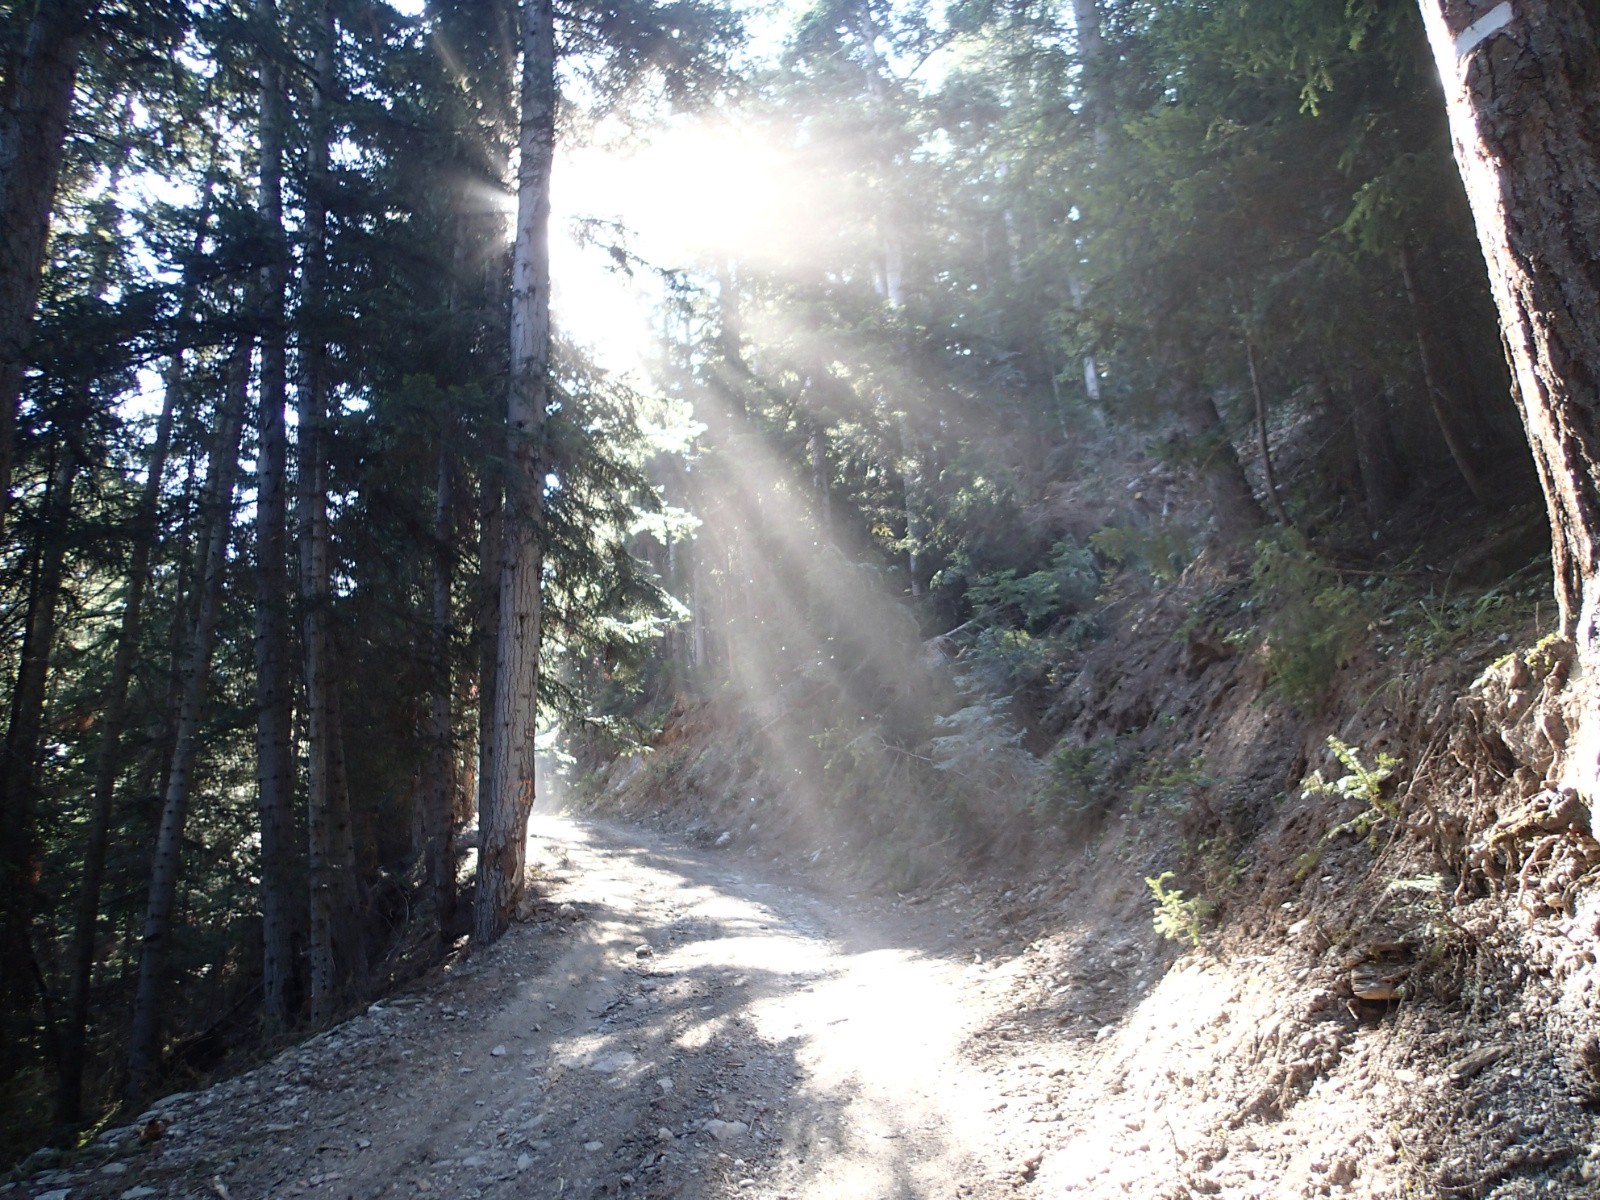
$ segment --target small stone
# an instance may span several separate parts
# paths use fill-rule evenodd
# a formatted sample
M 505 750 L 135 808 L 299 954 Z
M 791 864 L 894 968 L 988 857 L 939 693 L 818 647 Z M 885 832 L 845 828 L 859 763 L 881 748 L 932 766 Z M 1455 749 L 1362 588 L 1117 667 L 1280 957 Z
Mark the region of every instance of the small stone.
M 432 1184 L 427 1179 L 417 1180 L 416 1186 L 416 1190 L 424 1193 L 431 1192 L 432 1188 Z
M 654 956 L 654 948 L 648 943 L 642 943 L 634 949 L 635 957 L 639 959 L 645 959 Z
M 69 1200 L 70 1193 L 70 1189 L 57 1189 L 39 1194 L 34 1200 Z
M 119 1200 L 136 1200 L 157 1195 L 158 1189 L 145 1185 L 139 1185 L 125 1190 L 120 1195 Z
M 473 1155 L 462 1158 L 462 1167 L 473 1168 L 482 1167 L 484 1159 L 480 1156 Z
M 102 1174 L 113 1175 L 119 1175 L 125 1173 L 128 1169 L 127 1164 L 119 1161 L 113 1161 L 105 1164 L 99 1169 Z
M 741 1137 L 748 1132 L 748 1127 L 744 1122 L 736 1121 L 729 1122 L 716 1119 L 711 1119 L 706 1121 L 703 1127 L 714 1139 L 720 1142 L 725 1142 Z
M 673 1092 L 675 1087 L 674 1081 L 670 1078 L 658 1078 L 655 1082 L 659 1089 L 665 1094 L 669 1094 Z
M 490 1052 L 491 1056 L 498 1057 L 503 1057 L 508 1053 L 506 1045 L 501 1044 L 495 1046 Z
M 675 1136 L 669 1128 L 662 1126 L 656 1132 L 656 1139 L 664 1143 L 669 1143 L 675 1141 Z
M 532 1166 L 533 1160 L 531 1155 L 525 1152 L 520 1154 L 516 1162 L 516 1169 L 520 1172 L 525 1172 Z
M 595 1140 L 584 1143 L 584 1150 L 591 1153 L 599 1151 L 603 1148 L 603 1142 Z

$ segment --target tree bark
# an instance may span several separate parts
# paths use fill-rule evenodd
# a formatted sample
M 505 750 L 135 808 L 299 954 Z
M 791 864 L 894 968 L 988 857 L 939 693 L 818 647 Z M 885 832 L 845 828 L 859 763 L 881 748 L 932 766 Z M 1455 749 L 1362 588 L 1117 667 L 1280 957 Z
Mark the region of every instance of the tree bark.
M 503 506 L 501 481 L 497 475 L 491 474 L 482 481 L 479 499 L 479 576 L 477 580 L 477 610 L 475 629 L 477 655 L 478 717 L 476 811 L 479 815 L 494 807 L 490 794 L 493 778 L 496 671 L 500 622 L 500 576 Z
M 316 44 L 307 171 L 299 336 L 297 500 L 306 734 L 310 937 L 309 941 L 311 1021 L 319 1026 L 331 1020 L 348 1001 L 365 967 L 359 934 L 359 897 L 348 801 L 338 783 L 340 745 L 332 657 L 332 580 L 328 500 L 327 453 L 329 392 L 327 346 L 318 333 L 328 306 L 327 209 L 330 124 L 329 99 L 334 83 L 334 24 L 331 11 L 324 2 L 314 12 Z
M 257 430 L 254 657 L 255 661 L 257 800 L 261 839 L 263 947 L 263 1011 L 269 1025 L 285 1026 L 293 1022 L 303 990 L 296 948 L 307 922 L 294 819 L 296 774 L 291 745 L 292 730 L 287 557 L 287 373 L 285 299 L 288 251 L 283 225 L 281 181 L 287 120 L 283 75 L 275 50 L 280 38 L 275 0 L 257 0 L 260 113 L 259 212 L 273 247 L 259 277 L 260 373 Z
M 1562 631 L 1575 642 L 1579 669 L 1574 689 L 1579 727 L 1564 768 L 1570 781 L 1592 797 L 1600 775 L 1600 605 L 1600 439 L 1600 34 L 1594 6 L 1584 0 L 1517 0 L 1494 4 L 1479 0 L 1418 0 L 1444 89 L 1454 148 L 1486 262 L 1520 409 L 1545 495 L 1552 531 L 1555 589 Z
M 430 683 L 426 777 L 422 791 L 423 823 L 429 888 L 432 892 L 441 939 L 448 940 L 454 921 L 456 902 L 456 861 L 453 793 L 456 785 L 452 733 L 452 675 L 449 651 L 454 540 L 454 473 L 451 453 L 446 439 L 441 438 L 437 467 L 431 616 L 428 651 Z
M 66 1018 L 62 1029 L 55 1118 L 60 1125 L 75 1125 L 82 1119 L 82 1084 L 85 1064 L 90 995 L 103 880 L 116 781 L 122 766 L 121 738 L 127 721 L 129 688 L 142 628 L 143 601 L 151 575 L 151 560 L 158 537 L 159 505 L 177 403 L 183 388 L 183 359 L 175 355 L 168 368 L 164 394 L 134 528 L 126 594 L 101 721 L 102 730 L 89 806 L 89 824 L 72 947 Z
M 152 859 L 150 892 L 140 949 L 140 964 L 129 1041 L 128 1097 L 137 1099 L 150 1089 L 160 1066 L 161 1002 L 178 880 L 182 864 L 182 837 L 193 784 L 193 770 L 217 624 L 220 616 L 228 545 L 232 529 L 232 507 L 248 382 L 250 345 L 246 340 L 234 352 L 203 494 L 203 570 L 197 608 L 180 674 L 181 684 L 173 756 L 164 793 L 161 820 Z
M 1440 380 L 1437 359 L 1428 325 L 1427 312 L 1416 283 L 1409 252 L 1403 244 L 1399 250 L 1399 265 L 1407 301 L 1412 314 L 1419 366 L 1430 407 L 1453 462 L 1478 503 L 1486 507 L 1491 503 L 1489 493 L 1472 463 L 1470 455 L 1458 432 L 1455 416 L 1451 412 Z
M 543 560 L 545 447 L 544 429 L 549 387 L 549 265 L 548 230 L 556 97 L 552 0 L 522 0 L 523 55 L 518 206 L 513 272 L 508 419 L 508 474 L 500 575 L 500 604 L 490 788 L 480 818 L 480 847 L 474 914 L 474 941 L 484 945 L 498 939 L 508 926 L 524 886 L 526 828 L 535 793 L 534 754 L 541 619 L 539 586 Z
M 1264 491 L 1278 523 L 1285 528 L 1293 528 L 1293 524 L 1278 492 L 1268 436 L 1265 398 L 1261 383 L 1254 343 L 1247 333 L 1244 338 L 1248 370 L 1254 403 L 1255 428 L 1262 465 Z
M 42 517 L 31 562 L 22 647 L 14 680 L 5 739 L 0 748 L 0 965 L 0 1016 L 7 1020 L 0 1028 L 0 1070 L 8 1067 L 20 1041 L 10 1023 L 11 1016 L 27 1011 L 34 994 L 32 934 L 33 908 L 40 865 L 37 825 L 38 776 L 43 736 L 50 662 L 67 548 L 66 530 L 80 461 L 71 447 L 60 445 L 42 500 Z
M 44 264 L 50 224 L 83 41 L 88 28 L 90 5 L 84 0 L 39 0 L 26 34 L 20 59 L 0 90 L 0 229 L 5 233 L 0 239 L 0 529 L 2 533 L 9 504 L 17 421 L 25 366 Z
M 1265 516 L 1250 487 L 1232 440 L 1229 436 L 1212 397 L 1206 393 L 1199 378 L 1196 353 L 1190 350 L 1177 365 L 1178 379 L 1174 396 L 1174 404 L 1185 436 L 1200 455 L 1199 468 L 1217 534 L 1225 543 L 1238 543 L 1252 536 L 1264 522 Z
M 1106 108 L 1103 80 L 1105 49 L 1099 0 L 1071 0 L 1076 33 L 1083 115 L 1097 148 L 1103 148 L 1106 139 L 1105 126 Z

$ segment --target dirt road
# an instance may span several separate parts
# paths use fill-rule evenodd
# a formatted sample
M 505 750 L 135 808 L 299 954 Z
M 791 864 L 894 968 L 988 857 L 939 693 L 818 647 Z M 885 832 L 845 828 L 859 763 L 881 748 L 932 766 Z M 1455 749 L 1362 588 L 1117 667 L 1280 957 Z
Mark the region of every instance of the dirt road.
M 297 1048 L 250 1075 L 161 1105 L 166 1131 L 150 1146 L 90 1170 L 33 1180 L 29 1195 L 271 1197 L 292 1195 L 502 1197 L 815 1197 L 930 1200 L 1008 1195 L 1033 1172 L 1029 1146 L 995 1121 L 998 1082 L 967 1053 L 973 1033 L 996 1017 L 997 994 L 949 929 L 947 913 L 894 901 L 819 895 L 742 855 L 686 848 L 635 830 L 540 817 L 533 830 L 534 856 L 550 901 L 489 951 Z

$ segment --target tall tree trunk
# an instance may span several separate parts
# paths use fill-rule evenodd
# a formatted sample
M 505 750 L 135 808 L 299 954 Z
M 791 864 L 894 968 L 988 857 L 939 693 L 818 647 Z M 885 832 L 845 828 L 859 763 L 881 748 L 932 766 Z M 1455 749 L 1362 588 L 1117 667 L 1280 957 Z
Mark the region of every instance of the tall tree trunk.
M 1084 114 L 1097 148 L 1104 146 L 1106 109 L 1104 84 L 1105 54 L 1100 0 L 1072 0 Z
M 430 684 L 426 777 L 422 791 L 423 821 L 428 879 L 441 938 L 447 940 L 454 925 L 456 901 L 456 862 L 453 793 L 456 785 L 452 733 L 452 677 L 450 654 L 452 568 L 454 548 L 454 470 L 447 438 L 441 438 L 437 466 L 431 615 L 428 652 Z
M 1416 283 L 1409 250 L 1402 244 L 1398 260 L 1405 292 L 1412 316 L 1420 370 L 1430 407 L 1453 462 L 1479 504 L 1487 507 L 1490 502 L 1489 493 L 1472 463 L 1470 455 L 1460 437 L 1455 416 L 1451 411 L 1441 382 L 1426 308 Z
M 1600 413 L 1595 400 L 1600 383 L 1600 30 L 1594 3 L 1583 0 L 1518 0 L 1491 5 L 1459 0 L 1418 0 L 1443 83 L 1454 147 L 1488 268 L 1517 397 L 1547 501 L 1552 530 L 1555 589 L 1563 632 L 1575 641 L 1580 669 L 1577 685 L 1579 730 L 1566 764 L 1567 776 L 1591 798 L 1600 782 L 1600 489 Z
M 522 0 L 523 55 L 518 206 L 513 275 L 508 416 L 508 472 L 500 580 L 500 605 L 492 757 L 492 781 L 480 819 L 480 847 L 474 915 L 474 940 L 483 945 L 496 940 L 508 926 L 523 889 L 527 823 L 535 796 L 534 755 L 541 620 L 540 595 L 544 532 L 545 420 L 549 388 L 549 265 L 548 232 L 556 108 L 555 55 L 552 0 Z
M 129 1041 L 128 1095 L 133 1099 L 144 1095 L 153 1083 L 160 1065 L 161 1002 L 177 887 L 182 865 L 182 839 L 193 782 L 193 773 L 216 628 L 220 616 L 228 545 L 232 529 L 232 507 L 249 373 L 250 344 L 243 340 L 233 354 L 203 495 L 203 570 L 197 607 L 182 667 L 173 756 L 164 793 L 161 819 L 152 860 L 150 892 L 140 949 L 140 964 Z
M 1264 522 L 1264 514 L 1251 489 L 1233 443 L 1222 421 L 1213 397 L 1206 392 L 1199 377 L 1198 362 L 1195 351 L 1189 351 L 1176 366 L 1178 374 L 1174 402 L 1185 435 L 1200 456 L 1199 470 L 1218 536 L 1226 543 L 1236 544 L 1251 537 Z
M 898 416 L 902 467 L 900 474 L 902 489 L 902 506 L 905 523 L 906 559 L 910 595 L 915 598 L 927 594 L 920 554 L 920 549 L 926 535 L 925 523 L 921 515 L 924 502 L 922 447 L 912 428 L 909 416 L 903 412 Z
M 479 502 L 479 569 L 475 631 L 477 655 L 478 721 L 476 811 L 480 815 L 494 806 L 489 794 L 493 779 L 496 666 L 499 640 L 500 574 L 503 504 L 499 477 L 491 473 L 482 481 Z
M 280 38 L 275 0 L 257 0 L 260 100 L 260 214 L 272 246 L 260 275 L 259 330 L 261 347 L 257 431 L 254 656 L 255 660 L 257 797 L 261 841 L 263 945 L 263 1010 L 269 1024 L 284 1026 L 294 1021 L 302 989 L 296 946 L 307 922 L 294 817 L 296 774 L 293 757 L 287 553 L 287 374 L 285 300 L 288 249 L 283 227 L 281 180 L 287 119 L 282 68 L 275 57 Z
M 177 404 L 184 391 L 184 362 L 181 348 L 169 362 L 164 380 L 163 403 L 155 429 L 145 481 L 132 527 L 132 552 L 110 679 L 105 688 L 95 769 L 89 804 L 89 822 L 73 937 L 66 1017 L 61 1031 L 56 1104 L 57 1124 L 74 1127 L 82 1119 L 82 1084 L 86 1061 L 89 1008 L 101 896 L 116 782 L 122 766 L 122 738 L 127 721 L 129 689 L 142 628 L 143 601 L 151 579 L 151 562 L 159 535 L 159 509 Z M 196 255 L 201 254 L 210 225 L 214 169 L 208 171 L 201 214 L 191 248 Z M 123 112 L 122 144 L 112 167 L 108 195 L 116 197 L 131 120 L 131 97 Z M 102 296 L 107 288 L 110 235 L 97 239 L 103 248 L 96 272 L 95 292 Z M 187 289 L 179 308 L 179 327 L 191 319 L 195 296 Z M 214 168 L 218 138 L 213 137 L 211 159 Z M 110 234 L 110 222 L 102 222 L 102 233 Z
M 326 257 L 330 95 L 334 84 L 334 22 L 326 2 L 316 8 L 316 47 L 307 176 L 299 331 L 300 372 L 297 384 L 298 453 L 297 500 L 305 703 L 306 707 L 311 1019 L 315 1025 L 329 1022 L 348 1000 L 365 967 L 358 933 L 359 903 L 348 800 L 338 785 L 340 743 L 337 724 L 331 621 L 332 582 L 328 498 L 327 456 L 329 388 L 327 348 L 316 331 L 323 326 L 329 301 Z
M 22 648 L 14 681 L 5 740 L 0 749 L 0 965 L 0 1072 L 10 1068 L 23 1040 L 12 1020 L 30 1009 L 36 988 L 32 940 L 33 907 L 40 865 L 37 829 L 38 777 L 42 747 L 50 661 L 67 547 L 66 531 L 79 464 L 75 450 L 61 444 L 43 495 L 40 526 L 32 555 Z
M 1255 426 L 1262 465 L 1264 490 L 1278 523 L 1285 528 L 1292 528 L 1293 524 L 1278 492 L 1275 473 L 1270 451 L 1265 400 L 1253 341 L 1247 332 L 1244 338 L 1248 370 L 1253 395 Z
M 86 0 L 38 0 L 19 59 L 0 89 L 0 231 L 0 371 L 0 533 L 8 511 L 17 422 L 26 358 L 29 347 L 82 43 L 88 28 L 90 5 Z
M 1106 119 L 1108 108 L 1105 85 L 1106 60 L 1100 0 L 1072 0 L 1080 74 L 1079 86 L 1082 94 L 1082 114 L 1095 149 L 1103 152 L 1108 140 Z M 1100 381 L 1100 367 L 1093 352 L 1089 351 L 1082 356 L 1081 370 L 1090 416 L 1096 428 L 1103 430 L 1107 423 Z M 1085 307 L 1085 288 L 1075 266 L 1068 266 L 1065 279 L 1074 311 L 1082 313 Z
M 1348 397 L 1357 471 L 1361 482 L 1365 509 L 1369 525 L 1376 531 L 1394 513 L 1406 491 L 1406 475 L 1395 444 L 1394 434 L 1387 412 L 1387 403 L 1381 386 L 1372 378 L 1360 374 L 1356 379 Z
M 826 436 L 820 422 L 813 420 L 810 424 L 807 447 L 812 476 L 813 495 L 816 503 L 818 523 L 825 535 L 831 535 L 833 523 L 832 506 L 831 467 L 827 458 Z
M 127 722 L 129 689 L 142 627 L 143 602 L 151 574 L 151 560 L 158 537 L 159 504 L 177 402 L 184 386 L 182 354 L 173 357 L 167 371 L 164 394 L 133 532 L 133 546 L 123 610 L 101 718 L 102 729 L 89 805 L 89 824 L 72 947 L 67 1012 L 62 1030 L 56 1110 L 57 1123 L 74 1126 L 82 1119 L 82 1084 L 85 1065 L 89 1006 L 102 887 L 116 781 L 122 766 L 121 740 Z

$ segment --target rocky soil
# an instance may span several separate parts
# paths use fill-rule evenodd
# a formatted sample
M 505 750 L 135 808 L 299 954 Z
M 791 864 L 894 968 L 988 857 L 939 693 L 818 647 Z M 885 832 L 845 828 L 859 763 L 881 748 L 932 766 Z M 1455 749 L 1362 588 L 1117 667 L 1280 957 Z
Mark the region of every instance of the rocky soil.
M 503 941 L 234 1080 L 167 1100 L 71 1161 L 7 1183 L 0 1194 L 46 1200 L 285 1196 L 907 1198 L 1005 1197 L 1600 1196 L 1593 1078 L 1582 1037 L 1600 981 L 1584 956 L 1524 979 L 1478 978 L 1467 1004 L 1362 1001 L 1352 993 L 1349 968 L 1288 901 L 1270 937 L 1182 953 L 1151 930 L 1148 896 L 1125 882 L 1144 866 L 1139 835 L 1107 839 L 1070 874 L 943 884 L 913 895 L 828 892 L 752 845 L 692 847 L 659 830 L 543 817 L 533 832 L 541 899 Z M 1594 904 L 1572 918 L 1573 944 L 1594 938 Z

